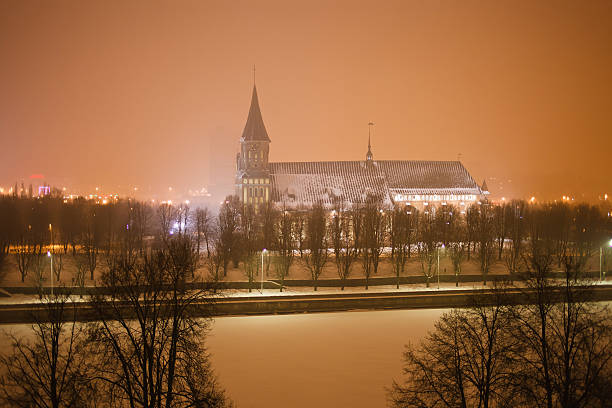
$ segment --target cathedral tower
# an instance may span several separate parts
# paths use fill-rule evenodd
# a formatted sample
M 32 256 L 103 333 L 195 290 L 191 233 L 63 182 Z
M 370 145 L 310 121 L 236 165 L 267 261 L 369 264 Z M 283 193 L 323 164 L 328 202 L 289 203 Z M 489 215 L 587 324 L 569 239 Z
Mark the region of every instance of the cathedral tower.
M 262 117 L 259 105 L 256 87 L 254 85 L 248 117 L 240 141 L 240 151 L 237 155 L 236 193 L 242 202 L 256 205 L 270 201 L 270 174 L 268 165 L 269 147 L 270 141 Z

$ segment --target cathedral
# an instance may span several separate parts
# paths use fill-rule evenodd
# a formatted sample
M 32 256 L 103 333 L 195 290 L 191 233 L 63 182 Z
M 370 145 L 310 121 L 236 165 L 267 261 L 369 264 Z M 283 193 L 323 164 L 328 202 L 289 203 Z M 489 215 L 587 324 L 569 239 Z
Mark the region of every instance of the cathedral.
M 258 99 L 257 90 L 254 85 L 248 117 L 240 141 L 240 150 L 236 158 L 236 193 L 242 202 L 257 205 L 271 201 L 280 208 L 293 209 L 306 208 L 318 203 L 328 208 L 340 205 L 347 208 L 373 198 L 380 201 L 387 207 L 395 205 L 410 205 L 421 209 L 427 206 L 452 204 L 458 206 L 462 212 L 472 203 L 486 199 L 488 193 L 486 183 L 479 187 L 460 161 L 386 160 L 374 160 L 369 139 L 365 160 L 310 162 L 269 162 L 270 139 L 264 124 Z

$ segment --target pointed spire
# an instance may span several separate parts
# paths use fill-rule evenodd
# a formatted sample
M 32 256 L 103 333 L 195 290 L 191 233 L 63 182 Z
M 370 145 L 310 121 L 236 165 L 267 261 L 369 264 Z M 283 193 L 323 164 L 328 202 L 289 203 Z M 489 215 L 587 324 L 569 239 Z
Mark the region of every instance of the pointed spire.
M 254 84 L 253 89 L 252 98 L 248 116 L 242 136 L 242 139 L 249 141 L 266 141 L 270 142 L 262 117 L 257 94 L 256 86 Z
M 373 155 L 371 149 L 371 131 L 372 127 L 374 124 L 373 122 L 369 122 L 368 124 L 369 128 L 368 135 L 368 151 L 366 155 L 366 161 L 372 161 L 373 159 Z
M 483 192 L 489 192 L 488 187 L 486 183 L 486 179 L 484 179 L 482 184 L 481 189 Z

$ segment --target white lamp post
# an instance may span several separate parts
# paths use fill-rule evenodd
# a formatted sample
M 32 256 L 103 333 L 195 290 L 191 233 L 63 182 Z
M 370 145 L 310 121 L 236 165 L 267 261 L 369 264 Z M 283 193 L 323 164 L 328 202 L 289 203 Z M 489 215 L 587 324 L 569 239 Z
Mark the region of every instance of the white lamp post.
M 603 256 L 603 251 L 604 247 L 600 247 L 600 281 L 603 281 L 603 262 L 602 264 Z M 608 245 L 607 246 L 612 248 L 612 238 L 608 243 Z
M 50 263 L 51 271 L 50 276 L 51 274 L 51 295 L 53 298 L 53 259 L 50 251 L 48 251 L 47 255 L 50 259 Z
M 264 271 L 264 253 L 268 252 L 266 251 L 268 250 L 264 248 L 262 251 L 261 256 L 261 292 L 263 295 L 263 289 Z
M 48 254 L 47 254 L 50 259 L 50 272 L 51 292 L 51 297 L 53 297 L 53 258 L 51 252 L 52 251 L 48 251 Z M 50 238 L 51 250 L 53 250 L 53 239 L 52 228 L 52 224 L 49 224 Z

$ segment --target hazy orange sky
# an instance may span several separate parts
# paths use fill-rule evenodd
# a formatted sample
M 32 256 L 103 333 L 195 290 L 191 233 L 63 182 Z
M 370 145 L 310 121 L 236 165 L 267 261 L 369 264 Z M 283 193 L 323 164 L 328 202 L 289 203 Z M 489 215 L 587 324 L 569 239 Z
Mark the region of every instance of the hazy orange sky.
M 479 183 L 486 177 L 493 194 L 553 198 L 569 193 L 592 200 L 604 192 L 612 193 L 612 1 L 379 1 L 218 1 L 54 1 L 0 0 L 0 185 L 8 186 L 42 172 L 52 184 L 82 188 L 128 186 L 156 189 L 197 187 L 219 181 L 223 171 L 229 181 L 239 138 L 246 119 L 251 93 L 253 64 L 257 65 L 257 86 L 264 119 L 271 139 L 271 161 L 364 159 L 369 121 L 375 121 L 373 142 L 374 159 L 413 159 L 456 160 L 458 155 Z

